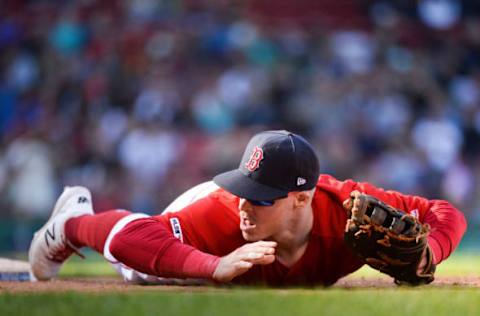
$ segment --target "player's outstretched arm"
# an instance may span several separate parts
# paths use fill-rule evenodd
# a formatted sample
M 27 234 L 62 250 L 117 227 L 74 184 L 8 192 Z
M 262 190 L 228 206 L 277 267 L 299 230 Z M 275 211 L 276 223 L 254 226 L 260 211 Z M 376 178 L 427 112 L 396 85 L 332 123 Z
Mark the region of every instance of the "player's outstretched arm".
M 229 254 L 221 258 L 214 272 L 212 277 L 215 281 L 224 283 L 229 282 L 234 278 L 246 272 L 255 265 L 265 265 L 273 263 L 275 259 L 275 248 L 278 243 L 271 241 L 257 241 L 259 242 L 249 243 L 238 248 Z
M 224 257 L 219 257 L 204 252 L 178 240 L 167 227 L 152 218 L 144 218 L 133 222 L 115 235 L 110 244 L 110 252 L 119 262 L 139 272 L 166 278 L 189 278 L 212 279 L 218 282 L 229 282 L 235 277 L 247 271 L 255 264 L 271 264 L 275 259 L 275 252 L 276 242 L 266 241 L 245 244 Z M 145 241 L 146 236 L 148 236 L 148 242 Z

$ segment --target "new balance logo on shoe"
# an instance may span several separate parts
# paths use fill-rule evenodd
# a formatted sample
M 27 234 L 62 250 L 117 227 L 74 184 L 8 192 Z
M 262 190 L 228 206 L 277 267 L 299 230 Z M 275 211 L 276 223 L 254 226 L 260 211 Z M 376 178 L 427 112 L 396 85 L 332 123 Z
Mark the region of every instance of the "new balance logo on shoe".
M 53 223 L 52 228 L 52 230 L 48 229 L 45 232 L 45 236 L 44 234 L 45 240 L 45 241 L 48 247 L 50 247 L 49 242 L 49 238 L 53 241 L 55 241 L 55 223 Z
M 78 198 L 78 204 L 87 203 L 89 203 L 89 201 L 87 197 L 81 196 Z

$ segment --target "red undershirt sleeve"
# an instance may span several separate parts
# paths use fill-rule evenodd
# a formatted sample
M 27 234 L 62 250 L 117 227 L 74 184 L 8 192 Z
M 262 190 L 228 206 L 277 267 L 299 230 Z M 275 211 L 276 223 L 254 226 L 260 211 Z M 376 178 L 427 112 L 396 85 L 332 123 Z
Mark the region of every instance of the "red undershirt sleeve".
M 467 224 L 463 213 L 457 209 L 450 203 L 444 200 L 429 200 L 422 197 L 410 195 L 405 195 L 395 191 L 386 191 L 371 184 L 364 182 L 362 183 L 349 180 L 341 182 L 330 176 L 325 175 L 320 178 L 320 186 L 332 192 L 335 192 L 341 202 L 348 197 L 351 191 L 358 190 L 367 194 L 371 194 L 386 203 L 409 213 L 417 211 L 419 219 L 424 223 L 430 224 L 431 230 L 428 239 L 428 243 L 433 252 L 435 259 L 436 265 L 449 257 L 459 244 L 466 230 Z
M 462 238 L 467 226 L 465 218 L 463 214 L 446 201 L 438 200 L 432 200 L 430 209 L 426 213 L 424 219 L 424 223 L 428 223 L 432 228 L 428 238 L 428 243 L 434 254 L 435 258 L 435 263 L 437 264 L 449 257 L 459 244 Z

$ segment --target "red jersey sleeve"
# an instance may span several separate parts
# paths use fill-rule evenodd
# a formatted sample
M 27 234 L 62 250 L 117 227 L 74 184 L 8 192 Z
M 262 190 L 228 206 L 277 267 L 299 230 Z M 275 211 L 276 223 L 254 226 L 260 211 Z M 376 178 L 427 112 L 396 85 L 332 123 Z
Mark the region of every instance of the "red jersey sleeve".
M 238 212 L 238 198 L 233 196 L 222 190 L 219 190 L 188 205 L 182 209 L 176 212 L 166 213 L 156 216 L 160 221 L 171 227 L 173 234 L 183 242 L 192 246 L 202 251 L 219 256 L 224 256 L 242 245 L 246 243 L 241 234 L 239 227 L 240 218 Z
M 115 258 L 131 268 L 144 273 L 161 277 L 182 278 L 211 278 L 218 264 L 220 258 L 216 256 L 205 253 L 191 246 L 182 243 L 172 235 L 171 231 L 156 219 L 151 217 L 136 220 L 130 223 L 113 238 L 109 248 Z
M 112 241 L 110 250 L 116 258 L 133 269 L 145 273 L 163 277 L 184 278 L 211 278 L 219 262 L 221 256 L 224 256 L 245 243 L 238 228 L 239 218 L 236 208 L 239 200 L 220 191 L 192 202 L 179 211 L 141 219 L 132 222 L 119 232 Z
M 335 195 L 339 203 L 348 198 L 351 191 L 356 190 L 371 195 L 396 208 L 418 217 L 420 222 L 430 224 L 431 231 L 428 237 L 428 243 L 433 252 L 436 265 L 444 260 L 453 252 L 460 242 L 466 230 L 467 225 L 464 215 L 450 203 L 444 200 L 430 200 L 419 196 L 409 195 L 405 195 L 396 191 L 386 190 L 376 187 L 369 183 L 363 182 L 357 182 L 350 180 L 340 181 L 328 175 L 321 175 L 318 182 L 319 187 Z

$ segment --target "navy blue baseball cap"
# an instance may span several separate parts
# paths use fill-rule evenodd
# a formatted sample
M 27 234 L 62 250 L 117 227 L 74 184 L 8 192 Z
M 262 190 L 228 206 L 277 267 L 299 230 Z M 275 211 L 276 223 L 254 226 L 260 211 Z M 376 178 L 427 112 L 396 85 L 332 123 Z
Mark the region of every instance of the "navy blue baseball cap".
M 319 161 L 312 146 L 301 136 L 283 130 L 281 131 L 266 131 L 254 135 L 248 143 L 238 168 L 215 176 L 213 180 L 218 186 L 239 197 L 254 201 L 273 200 L 286 197 L 289 192 L 309 190 L 315 187 L 319 176 Z

